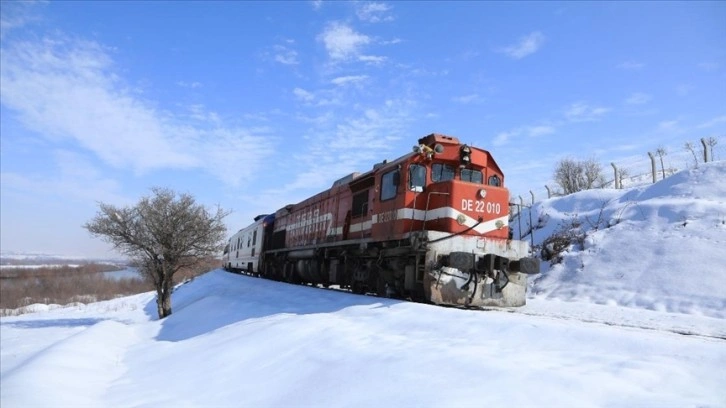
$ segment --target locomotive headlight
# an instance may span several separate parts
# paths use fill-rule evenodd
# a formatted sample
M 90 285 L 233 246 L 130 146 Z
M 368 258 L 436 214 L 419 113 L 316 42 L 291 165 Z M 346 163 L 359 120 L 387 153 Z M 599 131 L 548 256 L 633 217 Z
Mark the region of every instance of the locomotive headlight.
M 478 192 L 478 197 L 482 199 L 484 199 L 485 198 L 487 193 L 485 189 L 480 189 Z
M 468 166 L 471 162 L 470 153 L 471 155 L 471 150 L 469 146 L 467 145 L 462 145 L 460 149 L 460 168 L 464 168 Z
M 460 225 L 464 225 L 466 221 L 466 217 L 462 214 L 459 214 L 456 219 L 457 223 Z

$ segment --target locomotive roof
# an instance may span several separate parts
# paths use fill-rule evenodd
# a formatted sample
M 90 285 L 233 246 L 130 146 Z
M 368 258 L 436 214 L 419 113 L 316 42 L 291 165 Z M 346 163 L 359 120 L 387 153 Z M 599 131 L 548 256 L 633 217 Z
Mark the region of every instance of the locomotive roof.
M 298 205 L 307 201 L 312 200 L 321 195 L 330 194 L 333 189 L 344 187 L 355 189 L 355 185 L 360 184 L 367 184 L 376 172 L 381 171 L 386 171 L 415 155 L 419 154 L 412 151 L 401 156 L 391 161 L 387 160 L 374 164 L 370 170 L 364 173 L 356 172 L 351 173 L 337 180 L 332 184 L 331 188 L 320 192 L 297 203 L 287 205 L 279 210 L 285 210 L 291 212 Z M 440 144 L 444 146 L 459 146 L 461 143 L 458 138 L 438 133 L 432 133 L 417 140 L 419 145 L 424 145 L 434 149 L 436 144 Z M 486 153 L 488 157 L 488 161 L 487 165 L 494 168 L 501 174 L 501 170 L 492 156 L 487 150 L 473 146 L 469 147 L 479 150 Z

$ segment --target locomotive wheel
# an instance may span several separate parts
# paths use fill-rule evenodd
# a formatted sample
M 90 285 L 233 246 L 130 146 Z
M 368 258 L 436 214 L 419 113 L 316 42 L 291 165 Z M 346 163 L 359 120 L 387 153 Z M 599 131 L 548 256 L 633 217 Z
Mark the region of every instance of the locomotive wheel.
M 365 293 L 364 286 L 361 281 L 353 281 L 351 285 L 351 291 L 355 294 L 359 294 L 361 295 Z

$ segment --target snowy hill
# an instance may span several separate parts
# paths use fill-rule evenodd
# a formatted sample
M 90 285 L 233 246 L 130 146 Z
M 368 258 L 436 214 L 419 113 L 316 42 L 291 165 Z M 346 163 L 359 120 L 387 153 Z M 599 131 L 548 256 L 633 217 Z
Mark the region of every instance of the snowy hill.
M 589 190 L 536 203 L 532 210 L 535 245 L 541 245 L 545 239 L 563 228 L 582 235 L 582 246 L 575 245 L 563 255 L 562 262 L 551 267 L 545 262 L 542 274 L 533 281 L 529 297 L 619 305 L 637 308 L 726 318 L 726 210 L 726 162 L 704 164 L 700 168 L 682 171 L 657 183 L 628 190 Z M 522 213 L 522 231 L 529 231 L 529 213 Z M 521 227 L 515 224 L 515 232 Z
M 173 315 L 159 322 L 152 293 L 65 308 L 35 307 L 42 312 L 0 318 L 0 407 L 154 406 L 333 407 L 401 406 L 406 407 L 480 407 L 486 405 L 581 407 L 685 406 L 726 407 L 726 318 L 724 297 L 726 190 L 726 163 L 716 163 L 677 174 L 657 184 L 629 190 L 593 190 L 545 201 L 533 208 L 535 243 L 541 243 L 564 225 L 580 225 L 574 231 L 583 234 L 583 247 L 574 246 L 532 282 L 527 306 L 506 310 L 461 310 L 292 285 L 214 270 L 178 288 L 173 295 Z

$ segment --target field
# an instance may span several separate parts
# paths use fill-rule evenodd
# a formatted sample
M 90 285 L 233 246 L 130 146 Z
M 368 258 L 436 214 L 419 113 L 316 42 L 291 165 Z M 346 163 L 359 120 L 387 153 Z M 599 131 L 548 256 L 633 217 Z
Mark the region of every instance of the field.
M 35 311 L 38 305 L 71 305 L 79 303 L 86 304 L 150 291 L 154 289 L 152 283 L 139 274 L 131 267 L 122 263 L 110 263 L 87 261 L 70 261 L 49 263 L 32 259 L 4 261 L 0 269 L 0 316 L 11 316 Z M 192 278 L 202 272 L 219 266 L 219 261 L 209 260 L 196 269 L 182 271 L 174 277 L 178 283 Z

